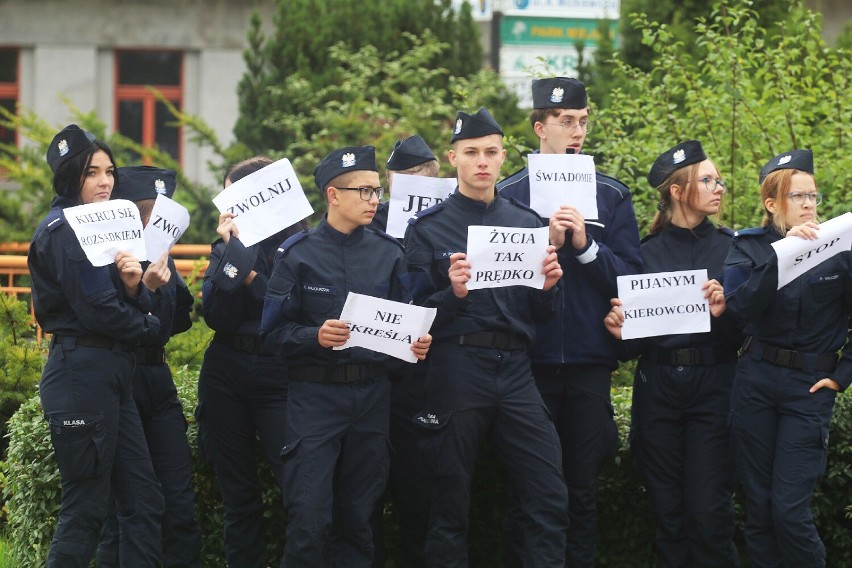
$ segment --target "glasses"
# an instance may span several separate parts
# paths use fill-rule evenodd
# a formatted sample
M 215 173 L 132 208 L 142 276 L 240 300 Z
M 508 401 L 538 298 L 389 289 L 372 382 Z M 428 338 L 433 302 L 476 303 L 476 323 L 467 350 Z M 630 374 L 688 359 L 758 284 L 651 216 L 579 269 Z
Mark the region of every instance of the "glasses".
M 715 192 L 720 189 L 721 193 L 725 193 L 727 189 L 725 180 L 719 179 L 706 176 L 701 178 L 694 180 L 693 181 L 703 182 L 705 190 L 709 192 Z
M 798 205 L 803 205 L 807 200 L 813 201 L 815 205 L 820 205 L 822 201 L 822 194 L 818 192 L 814 193 L 791 192 L 786 194 L 789 199 L 794 203 Z
M 384 187 L 378 186 L 380 187 L 336 187 L 336 189 L 341 190 L 359 191 L 360 198 L 365 201 L 370 201 L 374 194 L 380 202 L 385 192 Z
M 563 130 L 572 133 L 578 128 L 582 130 L 586 133 L 589 133 L 592 129 L 592 124 L 590 121 L 586 120 L 575 121 L 571 120 L 566 120 L 562 122 L 551 122 L 547 123 L 547 124 L 560 126 Z

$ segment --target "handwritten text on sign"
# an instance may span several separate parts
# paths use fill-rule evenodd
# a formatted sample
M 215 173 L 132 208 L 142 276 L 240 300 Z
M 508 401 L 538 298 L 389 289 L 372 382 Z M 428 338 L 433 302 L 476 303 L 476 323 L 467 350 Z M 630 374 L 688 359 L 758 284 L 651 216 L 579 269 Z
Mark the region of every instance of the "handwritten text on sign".
M 396 238 L 404 237 L 408 219 L 419 212 L 443 201 L 453 192 L 457 184 L 456 178 L 438 178 L 394 173 L 392 178 L 393 184 L 388 213 L 387 233 Z
M 703 285 L 707 282 L 707 269 L 696 270 L 621 276 L 617 277 L 618 295 L 621 300 L 624 314 L 624 323 L 622 329 L 622 339 L 631 339 L 667 335 L 710 332 L 710 313 L 708 301 L 704 297 Z
M 143 228 L 138 208 L 132 201 L 119 199 L 65 208 L 64 213 L 66 220 L 78 239 L 89 261 L 96 267 L 109 265 L 114 262 L 115 256 L 121 251 L 127 252 L 141 260 L 146 258 L 145 242 L 143 238 Z
M 850 250 L 852 243 L 852 212 L 848 212 L 840 216 L 820 224 L 818 232 L 818 238 L 813 240 L 803 239 L 797 236 L 788 237 L 772 243 L 778 258 L 778 289 L 837 254 Z
M 239 232 L 239 239 L 246 246 L 251 246 L 307 217 L 314 212 L 304 193 L 290 162 L 285 158 L 267 166 L 235 182 L 212 199 L 220 213 L 229 212 L 234 214 L 234 221 Z
M 591 155 L 549 154 L 529 154 L 528 159 L 529 163 L 530 207 L 545 218 L 550 218 L 561 205 L 570 205 L 576 207 L 585 219 L 598 219 L 597 197 L 596 192 L 597 188 L 594 161 Z
M 416 358 L 409 348 L 419 338 L 427 334 L 435 318 L 437 310 L 349 292 L 340 319 L 349 323 L 350 336 L 345 345 L 333 348 L 337 350 L 352 347 L 361 347 L 389 355 L 408 362 L 416 363 Z
M 542 273 L 544 260 L 547 255 L 548 239 L 548 227 L 532 228 L 500 227 L 496 226 L 468 226 L 467 259 L 471 264 L 471 278 L 467 283 L 468 290 L 519 285 L 540 289 L 544 286 L 545 278 Z
M 147 261 L 156 262 L 164 252 L 168 251 L 179 239 L 190 223 L 190 216 L 186 208 L 164 195 L 158 195 L 148 222 L 143 232 L 147 254 Z

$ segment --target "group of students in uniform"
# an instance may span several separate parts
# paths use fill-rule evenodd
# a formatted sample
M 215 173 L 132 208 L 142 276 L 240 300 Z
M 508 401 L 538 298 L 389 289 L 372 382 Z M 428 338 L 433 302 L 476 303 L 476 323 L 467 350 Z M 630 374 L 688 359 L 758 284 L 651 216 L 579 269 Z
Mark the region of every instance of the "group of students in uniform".
M 817 238 L 819 200 L 810 150 L 793 150 L 770 159 L 759 175 L 764 226 L 734 233 L 713 223 L 727 186 L 697 140 L 683 141 L 657 157 L 647 177 L 661 195 L 650 233 L 641 243 L 629 188 L 611 177 L 596 173 L 597 219 L 585 219 L 576 207 L 564 204 L 547 220 L 531 209 L 527 168 L 500 182 L 504 131 L 485 108 L 473 114 L 458 112 L 447 155 L 459 186 L 446 200 L 411 217 L 402 243 L 384 232 L 387 212 L 373 146 L 347 146 L 328 153 L 312 172 L 328 211 L 313 229 L 301 222 L 246 248 L 231 213 L 221 214 L 201 295 L 204 319 L 215 332 L 199 374 L 197 415 L 200 449 L 215 471 L 223 499 L 226 560 L 234 568 L 267 567 L 262 486 L 257 474 L 257 440 L 275 476 L 288 515 L 282 567 L 381 566 L 382 498 L 388 481 L 400 521 L 400 548 L 407 566 L 466 567 L 471 482 L 479 448 L 488 438 L 509 477 L 509 505 L 505 525 L 505 566 L 594 567 L 597 535 L 595 496 L 600 467 L 618 446 L 609 389 L 618 361 L 637 358 L 630 443 L 657 519 L 657 562 L 665 567 L 737 566 L 732 499 L 735 482 L 742 482 L 747 508 L 746 540 L 752 567 L 825 566 L 825 551 L 813 523 L 809 500 L 824 469 L 834 395 L 852 383 L 852 348 L 841 351 L 849 340 L 852 309 L 852 253 L 845 251 L 778 289 L 778 261 L 771 244 L 784 237 Z M 167 255 L 150 264 L 120 252 L 112 265 L 93 268 L 64 218 L 63 208 L 121 197 L 135 201 L 145 219 L 158 190 L 174 191 L 174 172 L 141 166 L 117 169 L 108 146 L 72 124 L 55 136 L 47 152 L 57 198 L 32 238 L 29 256 L 35 317 L 53 339 L 39 390 L 62 480 L 61 509 L 47 565 L 85 567 L 96 552 L 99 566 L 199 566 L 200 532 L 194 516 L 189 454 L 183 418 L 162 348 L 170 336 L 188 328 L 192 299 Z M 624 317 L 615 279 L 622 275 L 706 268 L 711 332 L 620 341 Z M 468 226 L 547 228 L 550 244 L 542 246 L 543 289 L 515 286 L 468 290 L 473 268 L 466 255 Z M 352 332 L 339 315 L 349 292 L 437 309 L 430 332 L 412 342 L 413 365 L 358 346 L 342 350 Z M 531 123 L 543 154 L 580 153 L 591 126 L 585 86 L 574 78 L 554 77 L 533 81 Z M 398 141 L 386 165 L 389 186 L 395 173 L 437 176 L 437 159 L 422 137 Z M 223 178 L 225 187 L 272 163 L 259 156 L 231 166 Z

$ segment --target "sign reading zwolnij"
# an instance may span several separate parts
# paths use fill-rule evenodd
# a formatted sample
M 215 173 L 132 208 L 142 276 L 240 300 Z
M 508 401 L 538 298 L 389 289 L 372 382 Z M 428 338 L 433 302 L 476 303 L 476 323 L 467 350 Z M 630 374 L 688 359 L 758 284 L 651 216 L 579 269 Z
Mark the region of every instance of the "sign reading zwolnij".
M 343 346 L 332 348 L 338 350 L 353 347 L 361 347 L 389 355 L 402 360 L 413 363 L 417 361 L 410 348 L 413 343 L 428 332 L 435 318 L 437 310 L 360 294 L 349 292 L 339 319 L 348 323 L 350 330 L 350 337 Z
M 301 220 L 312 214 L 313 210 L 288 159 L 284 158 L 236 181 L 212 199 L 220 213 L 229 212 L 234 214 L 234 221 L 239 232 L 239 239 L 246 246 L 251 246 Z
M 417 213 L 443 201 L 453 192 L 457 183 L 457 178 L 440 178 L 393 173 L 393 190 L 389 202 L 387 233 L 396 238 L 403 238 L 407 225 L 407 221 Z
M 471 277 L 466 286 L 471 290 L 519 285 L 542 289 L 544 285 L 543 262 L 546 257 L 549 240 L 549 227 L 526 228 L 491 226 L 468 226 L 467 257 L 471 265 Z
M 549 218 L 563 205 L 575 206 L 585 219 L 598 219 L 598 214 L 596 190 L 597 188 L 593 156 L 582 154 L 578 155 L 560 154 L 530 154 L 528 158 L 530 191 L 530 207 L 545 218 Z
M 852 212 L 848 212 L 840 216 L 820 224 L 817 238 L 813 240 L 805 239 L 795 236 L 791 236 L 772 243 L 778 258 L 778 290 L 795 279 L 830 258 L 845 251 L 849 251 L 852 244 Z
M 710 332 L 711 316 L 708 302 L 704 297 L 703 285 L 708 281 L 706 269 L 696 270 L 617 276 L 618 296 L 621 300 L 624 319 L 622 330 L 622 340 L 667 335 Z
M 129 200 L 117 199 L 66 208 L 64 214 L 67 222 L 72 229 L 89 261 L 96 267 L 105 266 L 113 263 L 117 254 L 122 251 L 129 253 L 141 260 L 146 258 L 146 252 L 141 219 L 137 206 Z
M 164 252 L 169 251 L 173 245 L 177 242 L 190 223 L 190 215 L 186 208 L 164 195 L 159 194 L 156 200 L 148 222 L 143 232 L 147 254 L 147 261 L 156 262 Z

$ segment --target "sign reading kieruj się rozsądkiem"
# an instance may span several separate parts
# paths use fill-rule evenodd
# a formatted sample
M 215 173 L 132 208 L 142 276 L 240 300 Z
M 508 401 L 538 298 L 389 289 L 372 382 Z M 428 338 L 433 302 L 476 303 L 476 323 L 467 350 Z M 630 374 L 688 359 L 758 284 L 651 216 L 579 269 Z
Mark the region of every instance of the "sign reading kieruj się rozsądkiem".
M 117 199 L 65 208 L 64 213 L 66 221 L 72 229 L 89 261 L 96 267 L 103 266 L 113 263 L 116 255 L 121 251 L 129 253 L 141 260 L 147 258 L 142 224 L 138 208 L 132 201 Z
M 618 289 L 618 296 L 621 300 L 624 319 L 622 330 L 622 339 L 631 339 L 663 335 L 710 332 L 710 310 L 702 288 L 708 279 L 706 269 L 620 276 L 617 279 Z

